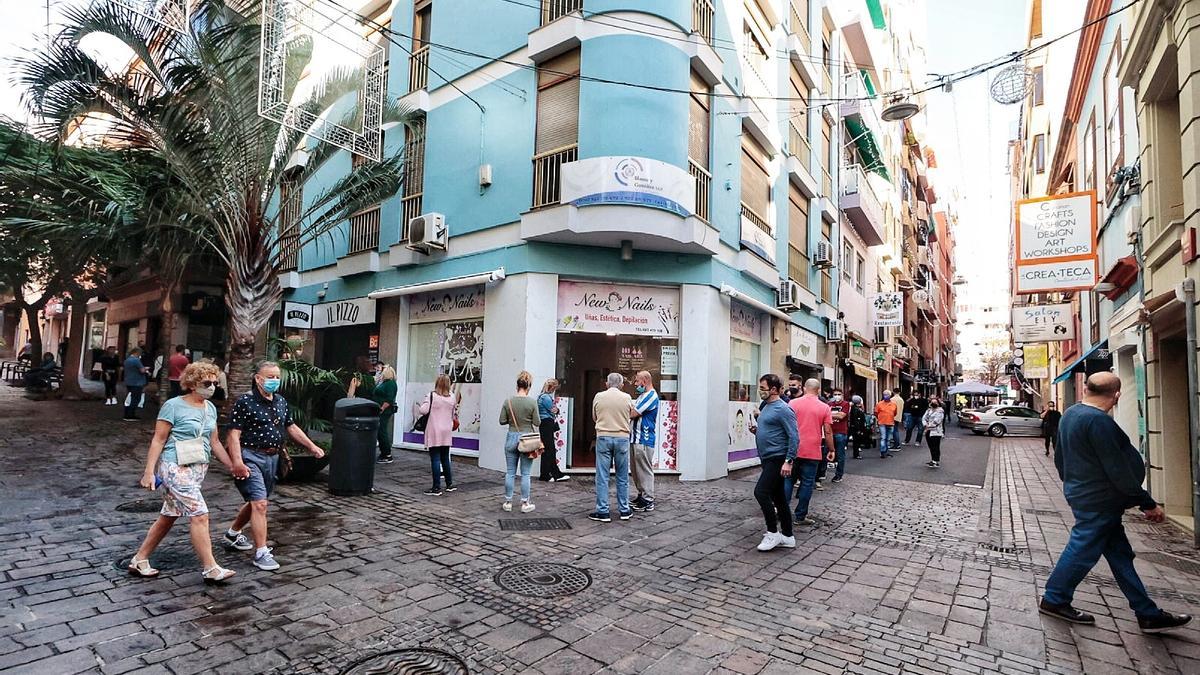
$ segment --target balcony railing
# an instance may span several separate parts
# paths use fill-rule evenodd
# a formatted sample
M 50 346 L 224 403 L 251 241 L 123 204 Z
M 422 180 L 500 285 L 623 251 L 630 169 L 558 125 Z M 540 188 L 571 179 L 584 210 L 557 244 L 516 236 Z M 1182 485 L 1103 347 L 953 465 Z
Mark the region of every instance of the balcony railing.
M 533 159 L 534 189 L 532 201 L 532 209 L 558 204 L 560 200 L 561 188 L 561 168 L 563 164 L 576 161 L 578 157 L 578 145 L 574 144 L 535 155 Z
M 693 0 L 692 5 L 692 30 L 703 38 L 711 44 L 713 36 L 713 28 L 715 11 L 711 0 Z
M 583 10 L 584 0 L 542 0 L 541 24 L 546 25 L 570 13 Z
M 771 233 L 770 225 L 766 219 L 743 202 L 741 205 L 741 216 L 753 223 L 756 227 L 769 234 Z
M 283 234 L 279 238 L 278 246 L 279 248 L 279 267 L 281 271 L 288 271 L 295 270 L 298 266 L 299 248 L 299 239 L 298 228 L 294 228 L 292 232 Z
M 380 228 L 380 207 L 376 206 L 352 215 L 350 221 L 348 244 L 348 255 L 367 251 L 372 251 L 378 249 Z
M 401 199 L 401 230 L 399 242 L 403 242 L 408 240 L 408 226 L 411 220 L 422 214 L 422 201 L 423 193 L 417 193 L 412 195 L 406 196 Z
M 803 167 L 807 170 L 809 170 L 812 151 L 811 145 L 804 130 L 800 129 L 794 122 L 789 122 L 789 148 L 790 154 L 798 159 Z
M 804 56 L 811 56 L 812 51 L 810 31 L 807 23 L 807 18 L 801 16 L 794 1 L 790 5 L 790 32 L 798 37 L 800 41 Z
M 824 62 L 819 69 L 821 71 L 822 85 L 821 94 L 827 97 L 832 97 L 836 96 L 836 92 L 834 91 L 831 77 L 829 70 L 833 65 Z
M 424 45 L 412 51 L 410 59 L 409 88 L 410 92 L 415 91 L 427 88 L 428 82 L 430 46 Z
M 859 194 L 868 199 L 875 206 L 874 211 L 882 212 L 881 202 L 871 186 L 861 165 L 853 164 L 844 167 L 843 171 L 842 194 L 847 195 Z
M 832 199 L 834 197 L 833 186 L 833 179 L 827 168 L 823 166 L 821 167 L 822 179 L 822 196 Z
M 694 178 L 696 183 L 695 205 L 694 210 L 696 216 L 702 220 L 709 222 L 709 210 L 711 183 L 712 178 L 710 172 L 698 164 L 694 161 L 689 159 L 689 171 Z

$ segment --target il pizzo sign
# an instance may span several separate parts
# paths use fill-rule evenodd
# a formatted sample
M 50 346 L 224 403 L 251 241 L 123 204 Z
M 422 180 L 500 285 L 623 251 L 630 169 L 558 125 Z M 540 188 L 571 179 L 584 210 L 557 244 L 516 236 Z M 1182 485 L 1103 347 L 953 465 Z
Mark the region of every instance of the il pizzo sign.
M 316 329 L 374 323 L 376 316 L 376 300 L 363 297 L 310 305 L 310 304 L 286 301 L 283 306 L 284 328 Z

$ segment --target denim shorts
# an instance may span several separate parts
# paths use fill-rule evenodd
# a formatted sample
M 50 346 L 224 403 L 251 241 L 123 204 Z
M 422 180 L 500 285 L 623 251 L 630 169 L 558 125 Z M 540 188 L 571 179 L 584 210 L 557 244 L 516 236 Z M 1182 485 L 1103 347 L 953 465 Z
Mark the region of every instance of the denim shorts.
M 275 482 L 279 455 L 265 455 L 254 450 L 243 448 L 242 453 L 243 462 L 250 471 L 249 477 L 243 480 L 234 480 L 237 488 L 247 502 L 267 500 L 273 490 Z

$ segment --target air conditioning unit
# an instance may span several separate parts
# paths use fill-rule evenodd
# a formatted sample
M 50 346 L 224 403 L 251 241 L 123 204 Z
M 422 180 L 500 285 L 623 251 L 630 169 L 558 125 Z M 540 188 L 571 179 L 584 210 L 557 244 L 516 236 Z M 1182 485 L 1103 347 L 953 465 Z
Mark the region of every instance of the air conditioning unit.
M 828 241 L 817 241 L 814 249 L 812 263 L 814 268 L 819 269 L 830 268 L 834 266 L 833 247 Z
M 444 215 L 439 213 L 428 213 L 411 218 L 408 223 L 408 241 L 407 248 L 427 254 L 432 250 L 446 250 L 448 245 L 448 229 L 445 223 Z
M 795 310 L 799 309 L 799 299 L 801 290 L 798 283 L 790 279 L 783 279 L 780 284 L 777 294 L 777 308 L 785 310 Z
M 827 333 L 826 338 L 827 342 L 839 342 L 844 340 L 846 336 L 845 324 L 843 321 L 835 319 L 827 319 Z
M 892 345 L 892 354 L 894 358 L 905 360 L 910 357 L 910 351 L 908 347 L 900 345 Z

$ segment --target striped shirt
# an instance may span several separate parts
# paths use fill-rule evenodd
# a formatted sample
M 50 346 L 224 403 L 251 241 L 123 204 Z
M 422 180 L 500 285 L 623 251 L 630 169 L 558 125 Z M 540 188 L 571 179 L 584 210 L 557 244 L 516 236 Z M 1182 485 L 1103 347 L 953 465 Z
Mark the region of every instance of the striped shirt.
M 659 403 L 659 397 L 655 389 L 649 389 L 638 397 L 634 404 L 635 408 L 640 415 L 633 423 L 630 439 L 631 444 L 653 447 L 656 445 L 656 428 Z

